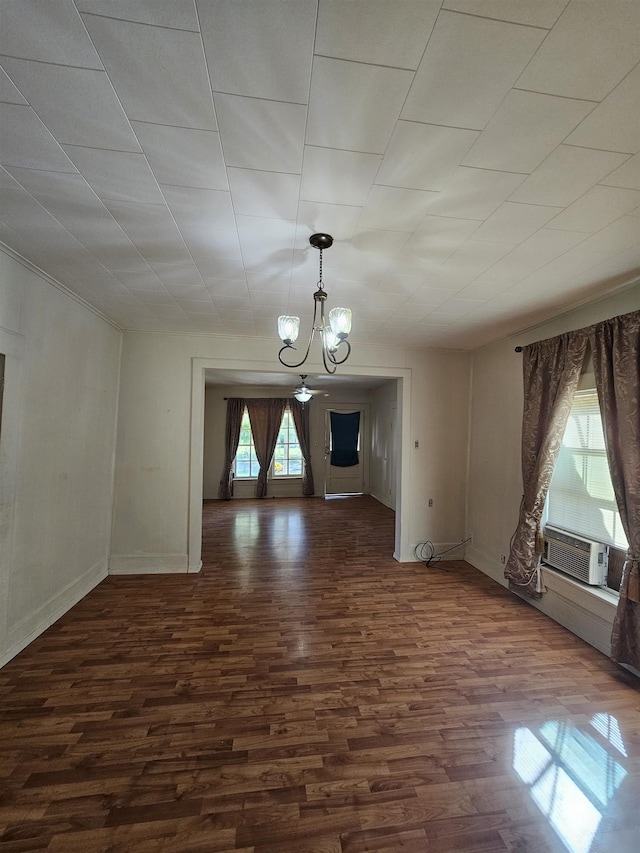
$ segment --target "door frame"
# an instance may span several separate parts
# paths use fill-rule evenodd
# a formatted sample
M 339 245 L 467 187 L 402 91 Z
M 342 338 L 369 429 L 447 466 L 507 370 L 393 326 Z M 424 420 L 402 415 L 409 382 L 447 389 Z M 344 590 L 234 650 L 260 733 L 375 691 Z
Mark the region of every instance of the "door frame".
M 411 474 L 410 458 L 411 398 L 411 368 L 355 367 L 344 375 L 375 377 L 397 380 L 398 438 L 397 443 L 395 541 L 393 556 L 399 563 L 416 561 L 410 539 Z M 205 370 L 230 370 L 229 358 L 213 358 L 191 357 L 191 430 L 189 460 L 189 503 L 187 511 L 188 572 L 199 572 L 202 562 L 202 512 L 204 431 Z M 263 361 L 235 358 L 232 369 L 242 372 L 273 372 L 273 368 L 266 370 Z
M 338 494 L 333 492 L 327 493 L 328 467 L 328 455 L 326 451 L 329 425 L 329 412 L 334 411 L 341 413 L 361 411 L 361 422 L 360 426 L 362 478 L 363 494 L 369 494 L 370 486 L 370 403 L 338 403 L 334 405 L 327 404 L 324 414 L 324 443 L 325 451 L 323 477 L 323 493 L 325 497 L 329 494 Z

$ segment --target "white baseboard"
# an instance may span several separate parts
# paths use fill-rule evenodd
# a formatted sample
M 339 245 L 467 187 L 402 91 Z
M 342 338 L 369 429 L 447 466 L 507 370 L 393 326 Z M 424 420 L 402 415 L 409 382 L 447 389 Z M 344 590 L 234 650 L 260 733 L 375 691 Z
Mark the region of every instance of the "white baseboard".
M 444 552 L 440 558 L 442 560 L 462 560 L 466 559 L 465 554 L 465 550 L 466 546 L 459 542 L 442 542 L 438 543 L 433 543 L 434 551 L 434 556 L 437 556 Z M 416 543 L 412 549 L 411 561 L 422 562 L 426 562 L 426 559 L 422 559 L 415 554 L 415 550 L 420 543 Z
M 109 575 L 159 574 L 172 573 L 187 573 L 191 571 L 199 571 L 199 568 L 189 568 L 188 554 L 148 554 L 144 555 L 112 555 L 109 564 Z
M 60 618 L 103 580 L 107 577 L 107 562 L 106 557 L 87 570 L 83 574 L 54 595 L 50 599 L 8 630 L 6 647 L 0 655 L 0 667 L 7 663 Z
M 372 497 L 382 504 L 395 511 L 395 506 L 387 499 L 377 494 L 378 493 L 371 492 L 370 495 Z

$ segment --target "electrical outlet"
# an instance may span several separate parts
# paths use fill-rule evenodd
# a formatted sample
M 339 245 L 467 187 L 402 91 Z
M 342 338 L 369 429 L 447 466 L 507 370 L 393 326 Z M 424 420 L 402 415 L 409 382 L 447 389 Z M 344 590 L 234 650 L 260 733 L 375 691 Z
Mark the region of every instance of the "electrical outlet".
M 428 505 L 429 507 L 433 507 L 433 500 L 432 498 L 428 500 Z
M 503 564 L 507 563 L 506 562 L 506 555 L 502 554 L 500 556 L 500 562 Z

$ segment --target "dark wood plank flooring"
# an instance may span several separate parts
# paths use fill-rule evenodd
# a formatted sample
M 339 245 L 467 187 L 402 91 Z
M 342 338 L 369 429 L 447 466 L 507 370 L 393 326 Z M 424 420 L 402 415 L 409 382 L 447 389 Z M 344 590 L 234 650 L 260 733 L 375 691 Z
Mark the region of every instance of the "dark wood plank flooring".
M 324 501 L 320 499 L 206 502 L 204 512 L 204 568 L 199 575 L 110 577 L 0 671 L 0 851 L 181 853 L 237 850 L 247 853 L 416 853 L 424 851 L 562 851 L 572 853 L 636 853 L 640 848 L 640 683 L 592 648 L 464 563 L 399 564 L 392 559 L 394 514 L 369 497 Z

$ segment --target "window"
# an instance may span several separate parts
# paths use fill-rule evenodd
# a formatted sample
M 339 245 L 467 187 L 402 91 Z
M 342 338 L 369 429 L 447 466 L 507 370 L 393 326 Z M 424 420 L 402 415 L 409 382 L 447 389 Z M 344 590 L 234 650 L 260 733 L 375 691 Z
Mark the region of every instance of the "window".
M 606 455 L 603 430 L 597 394 L 594 389 L 576 392 L 571 412 L 549 490 L 547 506 L 548 523 L 590 539 L 624 549 L 628 547 L 615 499 Z
M 301 477 L 303 472 L 302 467 L 303 463 L 301 450 L 291 411 L 285 410 L 274 454 L 273 467 L 273 476 L 278 477 Z
M 245 407 L 241 424 L 239 443 L 235 459 L 235 474 L 236 478 L 244 479 L 257 478 L 259 473 L 259 465 L 255 450 L 248 412 Z
M 270 470 L 268 475 L 274 478 L 301 477 L 303 473 L 303 459 L 293 418 L 291 412 L 287 409 L 284 413 Z M 235 478 L 240 479 L 257 479 L 259 472 L 259 463 L 256 456 L 248 411 L 245 409 L 241 423 L 240 436 L 235 462 Z

